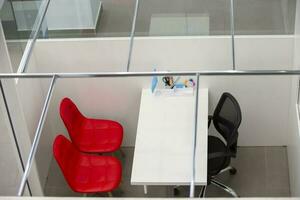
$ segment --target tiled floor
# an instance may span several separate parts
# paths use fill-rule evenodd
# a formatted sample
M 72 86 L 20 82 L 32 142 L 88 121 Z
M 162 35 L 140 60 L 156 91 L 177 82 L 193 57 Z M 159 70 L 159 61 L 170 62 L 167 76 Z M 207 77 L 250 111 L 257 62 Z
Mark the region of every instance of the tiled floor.
M 236 167 L 238 171 L 236 175 L 230 175 L 227 173 L 219 177 L 219 180 L 225 184 L 231 187 L 242 197 L 285 197 L 290 196 L 288 167 L 286 149 L 285 147 L 240 147 L 238 151 L 238 157 L 232 161 L 232 166 Z M 120 197 L 173 197 L 173 187 L 169 186 L 150 186 L 148 189 L 148 194 L 144 195 L 142 186 L 132 186 L 130 183 L 130 179 L 134 148 L 122 148 L 126 155 L 126 157 L 122 159 L 123 171 L 122 183 L 119 188 L 113 192 L 113 196 Z M 47 182 L 45 188 L 45 195 L 50 196 L 82 196 L 82 194 L 72 192 L 66 183 L 55 161 L 53 161 L 51 165 Z M 229 195 L 221 190 L 212 185 L 209 185 L 207 191 L 207 197 L 229 197 Z M 189 188 L 187 187 L 179 187 L 180 192 L 179 197 L 188 196 Z M 196 187 L 196 194 L 198 194 L 200 188 Z M 117 153 L 117 157 L 121 158 L 121 156 Z M 95 194 L 95 196 L 101 196 L 101 194 Z

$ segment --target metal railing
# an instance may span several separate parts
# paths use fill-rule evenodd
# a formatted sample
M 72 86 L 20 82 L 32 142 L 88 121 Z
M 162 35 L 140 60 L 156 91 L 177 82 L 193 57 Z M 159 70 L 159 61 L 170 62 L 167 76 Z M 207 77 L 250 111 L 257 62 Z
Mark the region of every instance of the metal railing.
M 102 78 L 109 77 L 136 77 L 159 76 L 197 76 L 197 74 L 204 76 L 227 76 L 225 75 L 232 76 L 259 76 L 282 75 L 300 75 L 300 70 L 214 70 L 208 71 L 202 70 L 204 71 L 164 71 L 142 72 L 91 72 L 57 73 L 24 73 L 20 74 L 16 73 L 0 73 L 0 79 L 21 78 L 52 78 L 54 75 L 57 78 L 95 78 L 104 77 Z

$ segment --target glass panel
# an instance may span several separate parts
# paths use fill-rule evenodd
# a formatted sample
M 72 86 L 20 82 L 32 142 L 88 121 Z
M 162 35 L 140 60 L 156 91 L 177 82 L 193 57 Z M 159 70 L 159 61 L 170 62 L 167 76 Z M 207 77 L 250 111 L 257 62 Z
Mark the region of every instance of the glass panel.
M 205 35 L 225 35 L 230 30 L 228 27 L 229 12 L 228 1 L 224 0 L 149 0 L 140 0 L 140 3 L 136 27 L 136 36 L 182 36 Z
M 234 1 L 235 13 L 235 50 L 236 70 L 289 70 L 293 69 L 293 60 L 292 56 L 294 53 L 290 36 L 283 34 L 293 34 L 294 29 L 295 11 L 295 0 L 289 0 L 283 1 L 271 0 L 243 0 L 239 1 Z M 247 35 L 245 36 L 238 36 L 240 35 Z
M 224 34 L 230 30 L 230 16 L 228 11 L 230 7 L 230 1 L 226 0 L 165 0 L 161 1 L 151 0 L 141 0 L 140 3 L 136 27 L 136 35 L 134 42 L 131 60 L 130 71 L 151 71 L 155 70 L 159 71 L 164 70 L 176 71 L 195 70 L 220 70 L 231 69 L 232 65 L 231 46 L 231 42 L 230 37 L 226 36 L 218 37 L 206 37 L 211 35 Z M 185 36 L 183 37 L 155 37 L 157 36 Z M 156 36 L 154 37 L 138 37 L 136 36 Z
M 69 72 L 118 71 L 126 71 L 127 65 L 127 60 L 129 52 L 129 42 L 128 38 L 118 38 L 112 37 L 92 40 L 80 39 L 71 39 L 73 38 L 84 37 L 129 36 L 131 28 L 131 23 L 133 14 L 130 9 L 123 10 L 116 1 L 82 0 L 77 1 L 69 0 L 52 0 L 50 4 L 43 22 L 42 30 L 46 33 L 47 38 L 71 38 L 68 40 L 59 40 L 59 43 L 52 40 L 37 40 L 34 49 L 35 56 L 31 57 L 27 71 L 28 72 Z M 124 7 L 130 7 L 134 5 L 129 1 L 124 1 Z
M 49 34 L 49 38 L 62 38 L 95 37 L 127 37 L 130 35 L 133 16 L 135 1 L 133 0 L 120 1 L 116 0 L 52 0 L 49 5 L 46 17 L 46 22 Z
M 40 7 L 42 0 L 30 1 L 15 1 L 5 0 L 1 1 L 0 8 L 0 17 L 7 44 L 8 49 L 12 64 L 13 71 L 16 72 L 18 69 L 27 41 L 32 38 L 31 32 L 34 24 L 37 18 L 38 11 Z
M 292 34 L 294 33 L 295 17 L 296 4 L 296 0 L 283 0 L 285 1 L 277 0 L 234 0 L 235 8 L 235 33 L 238 35 L 261 35 Z

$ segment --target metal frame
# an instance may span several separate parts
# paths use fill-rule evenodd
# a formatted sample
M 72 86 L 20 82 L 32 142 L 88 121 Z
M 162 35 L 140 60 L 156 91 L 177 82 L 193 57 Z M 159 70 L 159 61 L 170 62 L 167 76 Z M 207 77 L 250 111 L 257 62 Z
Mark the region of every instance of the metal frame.
M 54 75 L 57 78 L 95 78 L 104 77 L 102 78 L 109 77 L 140 77 L 163 76 L 197 76 L 198 73 L 201 76 L 258 76 L 281 75 L 300 75 L 300 70 L 213 70 L 211 71 L 165 71 L 143 72 L 93 72 L 71 73 L 20 73 L 22 74 L 14 73 L 0 73 L 0 79 L 21 78 L 52 78 Z

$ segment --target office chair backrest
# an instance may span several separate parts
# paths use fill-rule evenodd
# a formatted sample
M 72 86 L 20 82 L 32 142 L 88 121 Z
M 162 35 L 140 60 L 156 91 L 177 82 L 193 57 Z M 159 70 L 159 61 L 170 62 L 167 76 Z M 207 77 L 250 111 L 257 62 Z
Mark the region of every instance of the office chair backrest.
M 233 152 L 231 153 L 236 153 L 236 149 L 238 136 L 238 129 L 241 123 L 242 118 L 241 114 L 241 110 L 239 105 L 236 99 L 229 93 L 226 92 L 222 94 L 222 95 L 214 112 L 213 120 L 215 128 L 216 128 L 219 133 L 223 136 L 227 143 L 227 147 Z
M 71 138 L 71 139 L 74 138 L 77 133 L 79 133 L 78 130 L 78 129 L 82 123 L 85 118 L 78 109 L 76 105 L 74 104 L 72 100 L 68 98 L 64 98 L 61 102 L 60 107 L 60 115 L 66 127 Z

